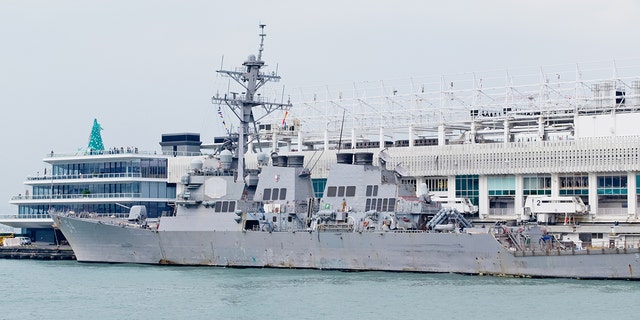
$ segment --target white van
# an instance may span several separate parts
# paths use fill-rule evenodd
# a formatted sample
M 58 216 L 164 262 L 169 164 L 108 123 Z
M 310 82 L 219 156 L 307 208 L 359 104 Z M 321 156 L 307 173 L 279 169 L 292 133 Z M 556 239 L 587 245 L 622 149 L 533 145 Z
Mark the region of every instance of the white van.
M 3 246 L 8 247 L 24 246 L 33 244 L 32 243 L 30 237 L 16 237 L 14 238 L 5 238 L 3 242 Z

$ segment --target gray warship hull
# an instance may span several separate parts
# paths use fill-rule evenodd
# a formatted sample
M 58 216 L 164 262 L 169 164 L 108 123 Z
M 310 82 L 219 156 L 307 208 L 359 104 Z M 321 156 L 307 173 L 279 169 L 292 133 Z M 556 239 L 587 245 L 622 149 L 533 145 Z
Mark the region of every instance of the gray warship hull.
M 596 279 L 640 279 L 640 250 L 636 249 L 562 250 L 516 252 L 502 246 L 491 233 L 437 233 L 417 231 L 367 231 L 359 232 L 315 231 L 279 232 L 247 231 L 175 231 L 148 229 L 102 223 L 96 220 L 60 215 L 52 215 L 57 225 L 65 235 L 73 248 L 78 261 L 95 262 L 224 266 L 229 267 L 258 267 L 322 269 L 360 271 L 396 271 L 539 277 L 554 277 Z

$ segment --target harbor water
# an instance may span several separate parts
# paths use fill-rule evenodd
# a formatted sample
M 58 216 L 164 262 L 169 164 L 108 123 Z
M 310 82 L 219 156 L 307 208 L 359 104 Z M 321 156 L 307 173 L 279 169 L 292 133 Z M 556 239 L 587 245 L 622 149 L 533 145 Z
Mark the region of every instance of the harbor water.
M 555 319 L 637 319 L 640 313 L 640 282 L 626 281 L 507 278 L 502 277 L 381 272 L 350 272 L 282 269 L 240 269 L 209 267 L 186 267 L 121 264 L 91 264 L 72 261 L 12 260 L 0 259 L 0 280 L 3 296 L 0 300 L 0 319 L 292 319 Z

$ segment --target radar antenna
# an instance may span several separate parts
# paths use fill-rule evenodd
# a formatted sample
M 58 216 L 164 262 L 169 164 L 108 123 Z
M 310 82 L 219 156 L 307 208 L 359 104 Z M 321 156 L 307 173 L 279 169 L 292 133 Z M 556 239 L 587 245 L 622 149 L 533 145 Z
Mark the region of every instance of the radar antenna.
M 237 179 L 244 179 L 244 160 L 250 125 L 251 124 L 256 131 L 256 122 L 265 117 L 276 110 L 288 109 L 292 106 L 290 102 L 284 103 L 270 102 L 259 94 L 257 92 L 263 85 L 270 81 L 277 82 L 281 78 L 274 73 L 268 74 L 260 71 L 265 65 L 261 58 L 263 50 L 265 37 L 264 28 L 267 25 L 261 24 L 259 26 L 261 30 L 258 56 L 250 55 L 247 60 L 243 63 L 244 70 L 229 71 L 230 70 L 217 70 L 218 73 L 231 78 L 246 90 L 241 94 L 232 93 L 221 96 L 219 95 L 212 97 L 212 103 L 225 103 L 239 120 L 240 124 L 238 131 L 238 142 L 236 155 L 238 159 Z M 265 114 L 256 119 L 252 108 L 261 106 Z
M 266 33 L 264 33 L 265 24 L 260 24 L 259 27 L 261 29 L 261 33 L 258 35 L 261 37 L 258 55 L 258 60 L 261 61 L 262 54 L 264 45 L 264 38 L 266 37 Z

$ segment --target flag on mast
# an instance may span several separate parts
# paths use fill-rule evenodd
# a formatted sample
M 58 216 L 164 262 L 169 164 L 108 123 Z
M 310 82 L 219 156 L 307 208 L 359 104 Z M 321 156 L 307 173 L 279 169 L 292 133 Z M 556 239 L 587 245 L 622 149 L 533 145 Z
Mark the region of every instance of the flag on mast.
M 286 118 L 288 114 L 288 112 L 286 109 L 285 112 L 284 116 L 282 120 L 282 127 L 286 127 Z

